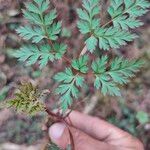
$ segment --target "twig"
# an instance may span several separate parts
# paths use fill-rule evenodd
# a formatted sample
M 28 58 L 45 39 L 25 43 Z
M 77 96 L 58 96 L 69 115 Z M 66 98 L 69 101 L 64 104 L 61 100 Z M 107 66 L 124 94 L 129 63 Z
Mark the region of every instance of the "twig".
M 85 45 L 84 47 L 79 55 L 80 56 L 84 55 L 87 51 L 87 47 Z
M 95 97 L 96 93 L 91 99 L 89 104 L 88 102 L 87 105 L 86 105 L 84 110 L 83 111 L 84 114 L 89 114 L 93 111 L 96 106 L 98 102 L 98 98 L 96 95 Z

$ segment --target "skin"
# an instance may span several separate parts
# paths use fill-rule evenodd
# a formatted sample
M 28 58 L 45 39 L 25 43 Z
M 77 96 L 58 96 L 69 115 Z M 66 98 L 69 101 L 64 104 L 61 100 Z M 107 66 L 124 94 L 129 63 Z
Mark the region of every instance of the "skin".
M 49 130 L 49 135 L 52 141 L 60 147 L 60 148 L 65 149 L 70 142 L 70 138 L 69 131 L 70 130 L 73 136 L 74 146 L 75 144 L 75 150 L 144 150 L 143 145 L 140 141 L 128 133 L 99 118 L 93 117 L 74 111 L 73 111 L 66 120 L 69 125 L 69 126 L 64 123 L 56 123 L 51 126 Z

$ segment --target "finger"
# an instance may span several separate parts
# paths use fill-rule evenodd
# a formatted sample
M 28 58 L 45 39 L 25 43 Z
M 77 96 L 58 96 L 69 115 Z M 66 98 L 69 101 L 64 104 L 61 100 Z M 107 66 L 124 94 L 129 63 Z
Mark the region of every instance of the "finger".
M 75 111 L 74 111 L 69 115 L 69 119 L 67 119 L 68 123 L 70 119 L 72 124 L 75 128 L 77 128 L 88 134 L 94 138 L 98 139 L 99 140 L 108 139 L 112 139 L 117 137 L 118 139 L 123 136 L 129 136 L 129 134 L 118 128 L 112 125 L 101 119 L 97 119 L 99 118 L 89 116 Z
M 88 135 L 81 131 L 72 127 L 69 127 L 69 129 L 63 124 L 61 123 L 57 123 L 53 125 L 52 125 L 49 130 L 49 133 L 51 140 L 61 148 L 65 149 L 68 145 L 74 143 L 75 147 L 75 150 L 107 150 L 109 149 L 109 145 L 102 142 L 100 142 L 92 138 Z M 72 143 L 71 142 L 71 137 L 69 133 L 69 130 L 71 134 L 73 138 L 72 137 L 73 143 Z
M 141 150 L 143 150 L 143 144 L 137 139 L 131 135 L 126 132 L 103 120 L 98 118 L 89 116 L 75 111 L 73 111 L 69 116 L 68 123 L 69 122 L 70 122 L 69 120 L 71 120 L 71 123 L 75 128 L 77 128 L 82 131 L 89 135 L 98 140 L 104 141 L 112 145 L 118 146 L 119 145 L 124 145 L 124 147 L 128 148 L 137 149 L 134 147 L 136 147 Z

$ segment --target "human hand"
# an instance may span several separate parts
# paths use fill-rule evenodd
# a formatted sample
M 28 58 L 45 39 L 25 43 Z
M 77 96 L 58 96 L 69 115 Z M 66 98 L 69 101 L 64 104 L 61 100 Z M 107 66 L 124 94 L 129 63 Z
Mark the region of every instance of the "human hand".
M 93 117 L 74 111 L 69 115 L 69 119 L 67 119 L 68 124 L 70 124 L 70 126 L 67 125 L 67 126 L 63 123 L 56 123 L 51 126 L 49 130 L 49 135 L 52 141 L 60 147 L 60 148 L 65 149 L 70 143 L 70 137 L 69 130 L 70 130 L 72 134 L 75 147 L 75 150 L 144 150 L 143 145 L 139 140 L 132 136 L 128 133 L 100 119 Z

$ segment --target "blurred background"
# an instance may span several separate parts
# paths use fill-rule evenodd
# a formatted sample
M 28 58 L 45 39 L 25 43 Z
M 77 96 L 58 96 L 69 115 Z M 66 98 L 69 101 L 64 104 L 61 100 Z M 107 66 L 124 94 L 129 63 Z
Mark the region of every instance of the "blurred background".
M 105 97 L 99 92 L 91 90 L 93 92 L 84 91 L 81 95 L 81 99 L 85 100 L 78 106 L 78 110 L 82 111 L 89 114 L 100 117 L 131 133 L 133 135 L 139 138 L 144 144 L 146 150 L 150 150 L 150 77 L 150 13 L 148 13 L 141 18 L 145 25 L 135 30 L 136 34 L 140 37 L 133 42 L 129 43 L 129 45 L 113 51 L 114 55 L 118 55 L 130 58 L 139 58 L 144 59 L 146 63 L 134 79 L 132 79 L 130 83 L 122 88 L 122 98 L 112 97 Z M 27 21 L 23 19 L 21 11 L 23 4 L 27 0 L 0 0 L 0 103 L 12 97 L 17 85 L 22 81 L 29 81 L 38 85 L 40 89 L 50 89 L 52 86 L 52 77 L 56 71 L 60 69 L 62 65 L 61 61 L 54 64 L 50 64 L 42 70 L 39 70 L 38 64 L 31 67 L 27 67 L 20 63 L 14 58 L 12 56 L 13 52 L 19 48 L 24 41 L 16 34 L 15 30 L 21 25 L 27 24 Z M 42 145 L 44 145 L 45 139 L 44 126 L 46 119 L 45 115 L 41 114 L 31 117 L 21 114 L 16 114 L 15 110 L 3 109 L 0 106 L 0 150 L 41 150 Z M 77 55 L 76 50 L 83 48 L 83 36 L 81 35 L 76 27 L 77 18 L 76 13 L 76 8 L 82 5 L 80 0 L 50 0 L 51 4 L 57 8 L 58 12 L 58 18 L 63 20 L 62 40 L 66 42 L 69 46 L 68 56 Z M 101 0 L 103 10 L 105 11 L 110 0 Z M 54 105 L 53 96 L 47 98 L 47 103 L 50 105 Z M 102 12 L 102 18 L 105 16 Z

